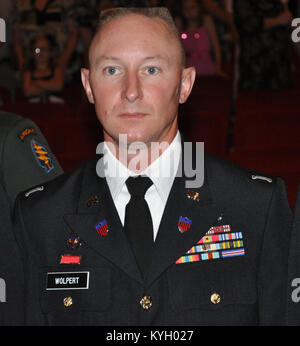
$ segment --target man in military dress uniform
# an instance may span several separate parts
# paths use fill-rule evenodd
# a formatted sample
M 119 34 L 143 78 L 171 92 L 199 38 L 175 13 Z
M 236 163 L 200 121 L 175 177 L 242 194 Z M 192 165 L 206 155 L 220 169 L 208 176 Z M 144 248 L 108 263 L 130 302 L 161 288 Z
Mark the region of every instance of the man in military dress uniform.
M 15 212 L 15 233 L 20 247 L 25 276 L 25 325 L 280 325 L 286 323 L 287 269 L 289 239 L 292 215 L 288 203 L 284 184 L 281 179 L 264 175 L 239 167 L 208 154 L 198 168 L 197 161 L 202 152 L 193 155 L 199 171 L 204 168 L 204 184 L 192 187 L 186 184 L 191 178 L 185 169 L 178 173 L 190 156 L 185 150 L 184 140 L 177 127 L 178 104 L 186 101 L 191 91 L 195 77 L 195 69 L 184 67 L 184 54 L 178 34 L 169 12 L 163 8 L 146 9 L 113 9 L 102 13 L 99 28 L 90 47 L 90 68 L 82 70 L 82 79 L 89 101 L 95 105 L 96 113 L 104 128 L 104 155 L 99 155 L 77 169 L 41 186 L 36 192 L 18 196 Z M 156 156 L 148 155 L 150 143 L 168 143 Z M 140 153 L 140 160 L 135 160 Z
M 36 125 L 31 121 L 16 115 L 4 112 L 0 112 L 0 325 L 4 325 L 19 324 L 23 323 L 22 311 L 23 297 L 23 275 L 19 255 L 13 234 L 11 216 L 15 198 L 18 193 L 38 184 L 43 183 L 57 176 L 63 172 L 59 164 L 51 152 L 47 142 Z

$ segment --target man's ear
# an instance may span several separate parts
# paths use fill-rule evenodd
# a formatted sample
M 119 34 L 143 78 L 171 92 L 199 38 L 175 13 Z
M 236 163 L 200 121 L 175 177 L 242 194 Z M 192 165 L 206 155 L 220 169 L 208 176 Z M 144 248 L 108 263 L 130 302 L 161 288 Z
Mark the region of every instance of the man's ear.
M 94 103 L 94 98 L 90 84 L 89 79 L 89 72 L 91 72 L 87 69 L 83 68 L 81 70 L 81 77 L 82 83 L 89 101 L 90 103 Z
M 191 67 L 183 69 L 182 74 L 181 83 L 181 87 L 180 94 L 179 103 L 182 104 L 186 102 L 192 90 L 196 76 L 196 72 L 194 67 Z

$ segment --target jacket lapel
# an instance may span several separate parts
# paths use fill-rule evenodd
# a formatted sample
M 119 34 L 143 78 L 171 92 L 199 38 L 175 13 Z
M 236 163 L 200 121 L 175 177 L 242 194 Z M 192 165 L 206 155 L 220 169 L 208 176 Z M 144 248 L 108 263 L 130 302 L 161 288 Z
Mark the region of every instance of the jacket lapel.
M 199 201 L 187 198 L 188 189 L 185 187 L 186 177 L 176 177 L 167 202 L 156 239 L 151 263 L 146 280 L 146 286 L 149 287 L 167 268 L 173 264 L 197 243 L 207 232 L 210 228 L 216 224 L 220 210 L 213 201 L 207 177 L 207 168 L 205 172 L 204 184 L 199 189 L 193 189 L 193 192 L 199 192 Z M 178 221 L 180 216 L 189 218 L 192 222 L 191 228 L 182 234 L 178 228 Z
M 100 178 L 96 173 L 96 163 L 102 157 L 98 156 L 89 162 L 84 170 L 78 205 L 76 213 L 65 215 L 64 220 L 73 231 L 77 233 L 85 244 L 118 267 L 138 282 L 143 283 L 143 279 L 139 270 L 129 243 L 123 228 L 113 201 L 105 178 Z M 205 176 L 203 186 L 192 191 L 199 193 L 199 201 L 187 198 L 186 177 L 184 176 L 175 178 L 162 218 L 157 236 L 149 269 L 146 274 L 144 283 L 147 288 L 170 266 L 196 244 L 217 221 L 220 210 L 213 200 L 209 186 L 207 170 L 205 166 Z M 180 216 L 189 218 L 192 222 L 191 228 L 182 234 L 178 228 L 178 221 Z M 107 221 L 109 231 L 107 236 L 102 236 L 97 233 L 95 226 L 103 220 Z M 87 201 L 94 196 L 98 196 L 99 204 L 91 207 L 87 207 Z
M 79 199 L 77 213 L 65 215 L 64 220 L 72 230 L 80 236 L 81 241 L 111 262 L 117 266 L 131 277 L 139 282 L 143 281 L 137 265 L 114 204 L 105 178 L 100 178 L 96 173 L 96 165 L 101 156 L 97 156 L 96 158 L 88 163 L 83 174 L 82 184 Z M 108 232 L 107 236 L 102 236 L 97 233 L 96 226 L 105 219 L 108 225 Z M 97 196 L 99 203 L 93 206 L 88 203 L 93 196 Z

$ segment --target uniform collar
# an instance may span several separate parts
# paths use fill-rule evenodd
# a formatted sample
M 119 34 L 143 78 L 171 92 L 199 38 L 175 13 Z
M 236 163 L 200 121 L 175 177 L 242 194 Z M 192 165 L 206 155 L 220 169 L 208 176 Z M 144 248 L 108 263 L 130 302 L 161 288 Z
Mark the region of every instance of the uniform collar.
M 118 197 L 128 177 L 132 176 L 143 175 L 148 176 L 152 180 L 155 187 L 164 204 L 166 204 L 167 200 L 177 172 L 182 150 L 181 143 L 181 136 L 178 130 L 174 139 L 167 149 L 163 152 L 161 156 L 157 159 L 141 173 L 136 173 L 130 170 L 115 157 L 108 147 L 106 143 L 104 145 L 104 159 L 107 169 L 105 176 L 113 199 L 114 200 Z
M 206 158 L 204 183 L 201 187 L 190 190 L 185 184 L 190 178 L 186 176 L 184 169 L 182 174 L 175 177 L 159 228 L 153 251 L 152 261 L 144 281 L 141 276 L 125 232 L 112 198 L 104 173 L 102 156 L 98 155 L 89 161 L 81 172 L 81 187 L 78 192 L 78 206 L 75 214 L 64 214 L 64 219 L 69 228 L 79 236 L 81 240 L 101 255 L 113 263 L 132 278 L 143 284 L 145 288 L 149 288 L 158 277 L 180 257 L 199 241 L 211 227 L 215 225 L 221 209 L 224 210 L 224 199 L 216 205 L 214 201 L 208 179 L 208 173 L 212 171 L 210 155 Z M 187 217 L 192 221 L 192 226 L 189 231 L 182 234 L 178 229 L 178 221 L 180 216 Z M 105 237 L 100 237 L 95 228 L 103 219 L 109 226 L 109 235 Z M 89 203 L 92 196 L 98 197 L 98 202 L 94 204 Z M 179 166 L 183 164 L 185 151 L 183 149 Z M 193 149 L 193 163 L 196 163 L 196 151 Z M 198 198 L 193 198 L 197 194 Z M 212 180 L 212 172 L 210 176 Z

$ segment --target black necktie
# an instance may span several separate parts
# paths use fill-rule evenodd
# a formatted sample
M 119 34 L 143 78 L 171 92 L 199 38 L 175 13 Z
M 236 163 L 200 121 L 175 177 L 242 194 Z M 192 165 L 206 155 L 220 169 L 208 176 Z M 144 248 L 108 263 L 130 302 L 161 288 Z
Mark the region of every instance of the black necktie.
M 124 228 L 126 232 L 137 262 L 142 274 L 144 274 L 149 263 L 153 246 L 153 228 L 152 219 L 148 205 L 144 197 L 146 192 L 153 183 L 150 178 L 138 176 L 137 178 L 131 177 L 127 179 L 126 184 L 131 197 L 129 202 L 126 207 Z

